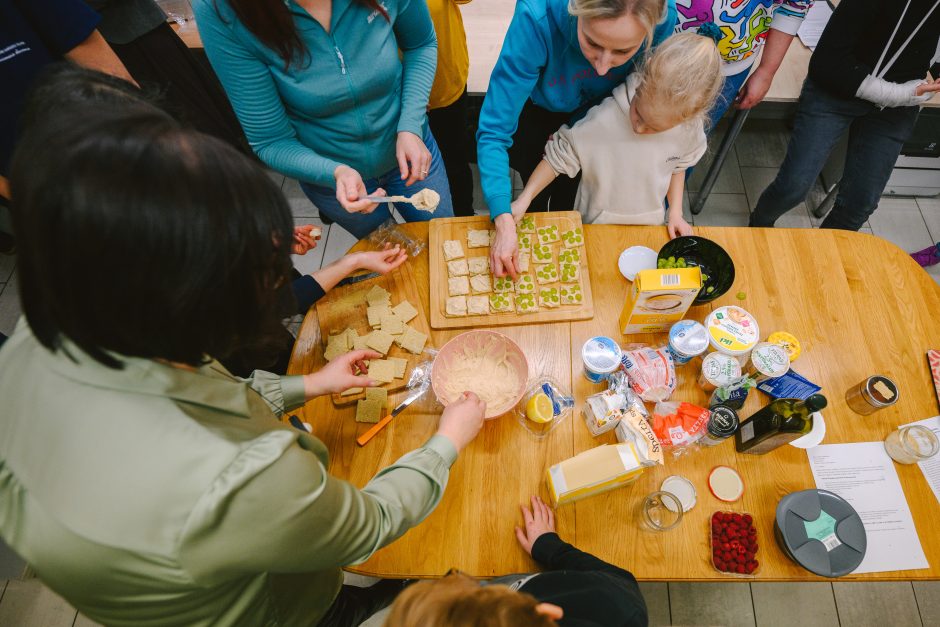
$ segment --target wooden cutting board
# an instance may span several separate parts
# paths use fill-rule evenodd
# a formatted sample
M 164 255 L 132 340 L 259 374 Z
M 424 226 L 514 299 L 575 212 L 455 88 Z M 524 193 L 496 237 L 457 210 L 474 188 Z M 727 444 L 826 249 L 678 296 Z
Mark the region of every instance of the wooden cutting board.
M 392 307 L 407 299 L 418 311 L 418 315 L 407 324 L 430 337 L 430 328 L 417 292 L 416 284 L 410 264 L 406 262 L 391 274 L 335 288 L 316 304 L 321 341 L 317 348 L 322 353 L 332 331 L 341 331 L 349 327 L 354 328 L 361 336 L 371 332 L 366 313 L 367 305 L 365 295 L 376 284 L 392 294 L 391 301 Z M 390 383 L 382 384 L 390 393 L 405 387 L 415 365 L 432 358 L 425 353 L 418 355 L 412 354 L 393 343 L 387 356 L 404 358 L 408 359 L 404 379 L 396 379 Z M 344 396 L 335 393 L 331 397 L 334 405 L 347 405 L 365 397 L 364 391 L 354 395 Z
M 473 229 L 492 229 L 493 225 L 487 216 L 433 219 L 429 223 L 429 295 L 431 327 L 435 329 L 482 327 L 592 319 L 594 314 L 586 245 L 581 247 L 581 281 L 583 301 L 580 305 L 563 305 L 554 309 L 543 308 L 533 313 L 491 313 L 487 315 L 449 316 L 444 312 L 448 295 L 448 274 L 443 252 L 443 242 L 447 240 L 460 240 L 466 257 L 489 256 L 490 248 L 468 248 L 467 243 L 467 231 Z M 577 211 L 530 213 L 535 219 L 536 227 L 556 224 L 561 232 L 582 226 L 581 215 Z M 557 259 L 557 252 L 564 248 L 561 242 L 553 243 Z M 545 287 L 559 287 L 565 284 L 555 282 Z M 534 264 L 530 259 L 530 272 L 534 274 Z

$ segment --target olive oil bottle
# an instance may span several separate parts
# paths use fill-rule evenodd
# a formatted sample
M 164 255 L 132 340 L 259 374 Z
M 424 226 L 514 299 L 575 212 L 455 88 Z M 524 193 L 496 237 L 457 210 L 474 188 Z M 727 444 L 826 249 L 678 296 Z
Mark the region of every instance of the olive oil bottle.
M 736 450 L 741 453 L 762 454 L 769 452 L 808 433 L 813 427 L 812 413 L 826 407 L 827 401 L 825 397 L 819 394 L 814 394 L 804 401 L 796 399 L 779 399 L 775 400 L 743 421 L 735 435 Z

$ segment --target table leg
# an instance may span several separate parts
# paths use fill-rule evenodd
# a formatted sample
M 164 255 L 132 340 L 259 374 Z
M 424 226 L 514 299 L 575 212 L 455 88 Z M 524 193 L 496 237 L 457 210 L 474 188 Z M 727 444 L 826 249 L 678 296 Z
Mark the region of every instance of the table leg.
M 691 213 L 698 216 L 707 200 L 716 181 L 725 160 L 742 128 L 750 110 L 746 109 L 735 109 L 731 124 L 722 140 L 717 153 L 714 158 L 699 191 L 695 196 L 695 200 L 691 205 Z
M 839 188 L 839 182 L 837 181 L 831 188 L 823 200 L 819 204 L 819 205 L 812 210 L 814 217 L 818 218 L 822 218 L 829 212 L 833 205 L 837 196 Z

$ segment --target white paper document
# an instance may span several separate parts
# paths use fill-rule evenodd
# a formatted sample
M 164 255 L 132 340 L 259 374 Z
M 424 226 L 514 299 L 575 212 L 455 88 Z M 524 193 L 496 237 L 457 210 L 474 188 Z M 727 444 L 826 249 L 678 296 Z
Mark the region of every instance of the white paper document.
M 798 36 L 803 44 L 812 50 L 814 50 L 832 14 L 832 9 L 826 1 L 817 1 L 812 6 L 805 17 L 798 31 Z
M 940 453 L 927 460 L 917 463 L 919 467 L 932 490 L 936 498 L 940 501 Z M 911 423 L 901 426 L 921 425 L 931 429 L 940 439 L 940 416 L 931 418 Z
M 853 506 L 863 521 L 867 537 L 867 552 L 861 564 L 854 574 L 928 568 L 928 563 L 917 534 L 909 506 L 904 495 L 893 461 L 887 454 L 881 441 L 864 443 L 821 445 L 807 451 L 817 488 L 827 490 L 841 496 Z

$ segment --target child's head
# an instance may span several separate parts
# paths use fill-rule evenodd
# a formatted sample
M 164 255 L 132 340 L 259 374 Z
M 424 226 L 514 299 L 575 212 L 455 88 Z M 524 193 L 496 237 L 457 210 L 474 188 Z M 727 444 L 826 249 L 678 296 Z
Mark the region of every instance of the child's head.
M 481 586 L 470 577 L 460 574 L 453 574 L 438 580 L 426 581 L 413 584 L 398 596 L 385 623 L 385 627 L 409 627 L 431 625 L 438 627 L 515 627 L 523 625 L 527 627 L 550 627 L 558 624 L 553 620 L 561 617 L 561 609 L 553 605 L 539 602 L 530 595 L 512 590 L 506 586 L 498 585 Z
M 662 132 L 687 121 L 705 117 L 713 105 L 722 88 L 721 61 L 715 42 L 709 37 L 690 32 L 670 36 L 648 56 L 639 72 L 639 82 L 631 104 L 631 122 L 636 133 L 643 134 Z

